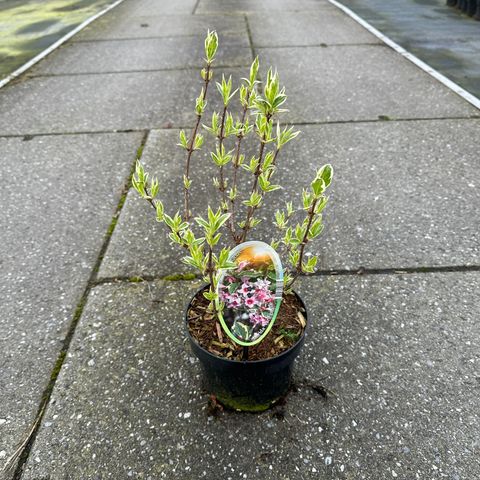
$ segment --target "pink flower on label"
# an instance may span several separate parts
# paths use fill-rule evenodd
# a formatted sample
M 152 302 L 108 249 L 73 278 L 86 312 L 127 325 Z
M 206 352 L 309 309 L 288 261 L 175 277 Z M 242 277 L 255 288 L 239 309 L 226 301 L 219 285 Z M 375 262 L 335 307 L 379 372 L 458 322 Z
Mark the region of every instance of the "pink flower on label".
M 258 303 L 267 302 L 269 301 L 270 295 L 269 293 L 264 291 L 265 290 L 256 290 L 255 293 L 255 298 Z
M 239 292 L 245 296 L 251 291 L 251 287 L 250 283 L 246 282 L 244 282 L 239 290 Z
M 229 293 L 224 291 L 220 291 L 219 294 L 220 300 L 223 301 L 227 300 L 229 297 Z
M 241 300 L 238 294 L 233 294 L 229 299 L 229 307 L 234 308 L 241 306 Z
M 256 301 L 254 297 L 249 297 L 245 299 L 245 305 L 249 308 L 251 308 L 255 306 L 256 305 Z

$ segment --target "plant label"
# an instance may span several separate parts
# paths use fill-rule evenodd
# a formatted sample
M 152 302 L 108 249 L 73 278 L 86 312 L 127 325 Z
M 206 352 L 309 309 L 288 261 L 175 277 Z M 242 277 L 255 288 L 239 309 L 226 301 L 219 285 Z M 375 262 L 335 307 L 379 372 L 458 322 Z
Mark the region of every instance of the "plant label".
M 217 286 L 217 310 L 220 322 L 227 335 L 236 343 L 243 346 L 252 346 L 261 342 L 270 331 L 276 319 L 282 299 L 283 287 L 283 268 L 277 252 L 268 244 L 258 241 L 248 241 L 237 246 L 231 251 L 228 259 L 230 264 L 235 265 L 230 268 L 220 271 Z

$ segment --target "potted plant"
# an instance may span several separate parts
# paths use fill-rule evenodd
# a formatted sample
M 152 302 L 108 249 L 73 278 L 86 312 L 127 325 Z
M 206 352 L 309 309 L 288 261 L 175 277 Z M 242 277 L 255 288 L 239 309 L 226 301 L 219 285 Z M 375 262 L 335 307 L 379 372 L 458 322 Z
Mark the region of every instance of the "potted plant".
M 307 244 L 320 235 L 323 229 L 322 214 L 329 198 L 324 194 L 332 181 L 333 170 L 330 164 L 322 166 L 308 188 L 303 190 L 301 207 L 296 209 L 291 201 L 274 213 L 272 220 L 277 236 L 269 244 L 249 240 L 261 220 L 258 215 L 266 196 L 282 187 L 273 182 L 282 149 L 300 133 L 291 127 L 281 127 L 276 117 L 283 112 L 286 99 L 285 88 L 280 86 L 278 73 L 271 68 L 267 72 L 263 87 L 258 79 L 259 62 L 257 57 L 251 65 L 248 78 L 243 79 L 238 89 L 233 90 L 232 79 L 223 77 L 216 84 L 221 100 L 221 111 L 211 113 L 209 124 L 202 125 L 213 75 L 213 66 L 218 46 L 218 34 L 209 31 L 205 40 L 205 65 L 201 72 L 203 85 L 195 104 L 196 122 L 191 134 L 181 131 L 179 146 L 184 149 L 186 158 L 183 179 L 183 212 L 169 213 L 159 198 L 159 180 L 147 173 L 139 161 L 132 179 L 133 188 L 155 209 L 157 220 L 167 228 L 169 240 L 185 251 L 184 262 L 199 271 L 207 285 L 195 294 L 188 304 L 185 315 L 187 330 L 193 351 L 203 366 L 207 388 L 222 404 L 241 410 L 260 411 L 269 407 L 288 391 L 293 361 L 303 344 L 308 315 L 302 300 L 291 288 L 300 274 L 313 272 L 318 258 L 307 254 Z M 210 154 L 218 175 L 213 181 L 219 197 L 206 207 L 206 213 L 192 212 L 190 199 L 195 193 L 195 179 L 190 169 L 192 156 L 204 143 L 201 126 L 211 135 L 215 144 Z M 248 139 L 256 141 L 258 150 L 247 162 L 244 150 Z M 240 113 L 235 118 L 233 100 L 239 95 Z M 284 266 L 277 253 L 282 250 Z

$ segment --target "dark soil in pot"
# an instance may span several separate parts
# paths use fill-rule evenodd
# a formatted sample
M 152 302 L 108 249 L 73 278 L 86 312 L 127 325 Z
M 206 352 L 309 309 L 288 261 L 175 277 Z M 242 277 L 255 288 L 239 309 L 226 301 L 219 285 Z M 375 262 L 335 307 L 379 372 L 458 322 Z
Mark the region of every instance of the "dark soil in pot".
M 304 342 L 307 319 L 306 309 L 301 299 L 295 294 L 285 295 L 278 315 L 272 330 L 260 344 L 249 348 L 247 361 L 243 359 L 244 349 L 230 340 L 222 329 L 212 313 L 208 312 L 208 301 L 203 297 L 201 288 L 192 299 L 187 309 L 186 316 L 187 327 L 193 352 L 200 360 L 203 369 L 205 386 L 210 394 L 215 395 L 216 399 L 228 407 L 238 410 L 249 411 L 264 411 L 288 392 L 293 364 Z
M 302 336 L 306 325 L 306 314 L 304 304 L 296 294 L 289 294 L 284 296 L 277 318 L 271 331 L 261 343 L 248 349 L 248 360 L 263 360 L 277 356 L 295 345 Z M 200 346 L 214 355 L 232 360 L 243 360 L 243 348 L 230 340 L 223 330 L 212 312 L 208 312 L 208 301 L 202 296 L 203 288 L 193 298 L 189 305 L 187 312 L 188 329 L 191 336 L 197 341 Z

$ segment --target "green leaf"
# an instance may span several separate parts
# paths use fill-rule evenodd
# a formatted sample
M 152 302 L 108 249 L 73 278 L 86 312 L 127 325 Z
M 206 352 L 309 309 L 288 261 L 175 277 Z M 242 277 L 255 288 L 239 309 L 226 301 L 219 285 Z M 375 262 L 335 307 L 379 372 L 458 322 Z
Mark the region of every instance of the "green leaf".
M 202 86 L 202 90 L 199 96 L 196 100 L 195 110 L 198 116 L 202 115 L 206 107 L 207 103 L 204 97 L 204 90 Z
M 293 207 L 293 203 L 291 202 L 286 202 L 287 216 L 290 217 L 293 215 L 294 211 Z
M 282 229 L 285 228 L 286 224 L 285 219 L 285 214 L 283 211 L 277 210 L 275 213 L 275 224 L 276 224 L 278 228 Z
M 216 31 L 212 31 L 208 30 L 207 35 L 205 41 L 205 54 L 207 63 L 212 63 L 216 54 L 218 46 L 218 36 Z
M 162 202 L 158 200 L 155 202 L 156 212 L 156 218 L 158 222 L 163 222 L 164 220 L 164 207 Z
M 194 150 L 196 150 L 200 149 L 204 142 L 204 138 L 203 135 L 199 134 L 197 134 L 195 138 L 194 146 Z
M 312 196 L 305 190 L 303 190 L 302 195 L 303 204 L 303 208 L 306 210 L 308 210 L 312 204 L 313 200 Z
M 217 297 L 217 295 L 215 291 L 211 292 L 212 291 L 204 291 L 203 294 L 206 299 L 210 301 L 214 301 Z
M 218 219 L 215 225 L 217 230 L 230 218 L 231 214 L 229 213 L 223 213 Z
M 186 134 L 184 130 L 181 130 L 179 135 L 180 139 L 180 143 L 178 145 L 186 149 L 188 149 L 189 148 Z
M 250 85 L 252 88 L 254 84 L 255 84 L 258 72 L 259 66 L 259 60 L 257 55 L 250 67 L 249 78 Z
M 195 217 L 194 221 L 195 220 L 197 224 L 204 228 L 205 232 L 206 230 L 207 232 L 210 227 L 209 223 L 201 217 Z
M 156 197 L 159 191 L 159 183 L 157 178 L 153 178 L 150 183 L 150 195 L 152 199 Z
M 252 192 L 249 199 L 242 202 L 244 205 L 252 207 L 256 207 L 260 205 L 262 198 L 261 194 L 257 192 Z
M 314 194 L 316 197 L 320 197 L 323 193 L 325 190 L 326 186 L 324 180 L 320 177 L 316 176 L 318 177 L 311 183 L 312 190 Z
M 242 167 L 246 170 L 252 172 L 250 173 L 254 173 L 258 166 L 259 162 L 259 161 L 254 155 L 250 160 L 249 164 L 247 165 L 242 165 Z
M 179 235 L 175 232 L 171 232 L 170 234 L 169 232 L 169 238 L 174 242 L 178 244 L 182 244 L 183 243 Z
M 300 133 L 300 131 L 293 131 L 294 126 L 289 128 L 285 127 L 281 132 L 279 123 L 277 123 L 277 148 L 280 150 L 284 145 L 297 137 Z
M 223 74 L 221 83 L 217 82 L 216 83 L 217 88 L 220 93 L 222 97 L 224 106 L 226 107 L 237 91 L 238 89 L 234 90 L 236 91 L 231 92 L 232 88 L 232 79 L 231 75 L 230 75 L 228 80 L 225 80 L 225 76 Z
M 289 256 L 289 260 L 292 265 L 295 266 L 297 265 L 300 257 L 300 254 L 298 250 L 293 250 L 295 251 L 290 252 Z
M 228 192 L 228 198 L 233 201 L 237 196 L 237 189 L 235 186 L 234 188 L 230 188 L 230 190 Z
M 317 257 L 315 256 L 311 256 L 306 263 L 304 262 L 303 262 L 301 267 L 303 272 L 309 273 L 313 273 L 315 269 L 315 267 L 317 263 Z
M 232 156 L 233 150 L 226 152 L 224 145 L 222 144 L 220 148 L 217 144 L 216 151 L 217 152 L 211 152 L 211 157 L 215 164 L 220 167 L 225 165 L 229 163 L 232 159 Z
M 315 207 L 315 211 L 314 212 L 315 214 L 319 214 L 323 211 L 326 206 L 328 202 L 328 197 L 323 196 L 320 199 L 317 203 Z
M 333 177 L 333 168 L 331 164 L 325 164 L 317 173 L 317 177 L 322 178 L 323 182 L 324 180 L 325 187 L 326 189 L 330 185 Z
M 174 220 L 168 214 L 164 214 L 164 220 L 168 227 L 171 227 L 169 228 L 174 229 Z
M 324 227 L 322 223 L 322 218 L 320 217 L 313 222 L 310 228 L 310 230 L 308 236 L 309 239 L 313 239 L 315 238 L 322 233 Z

